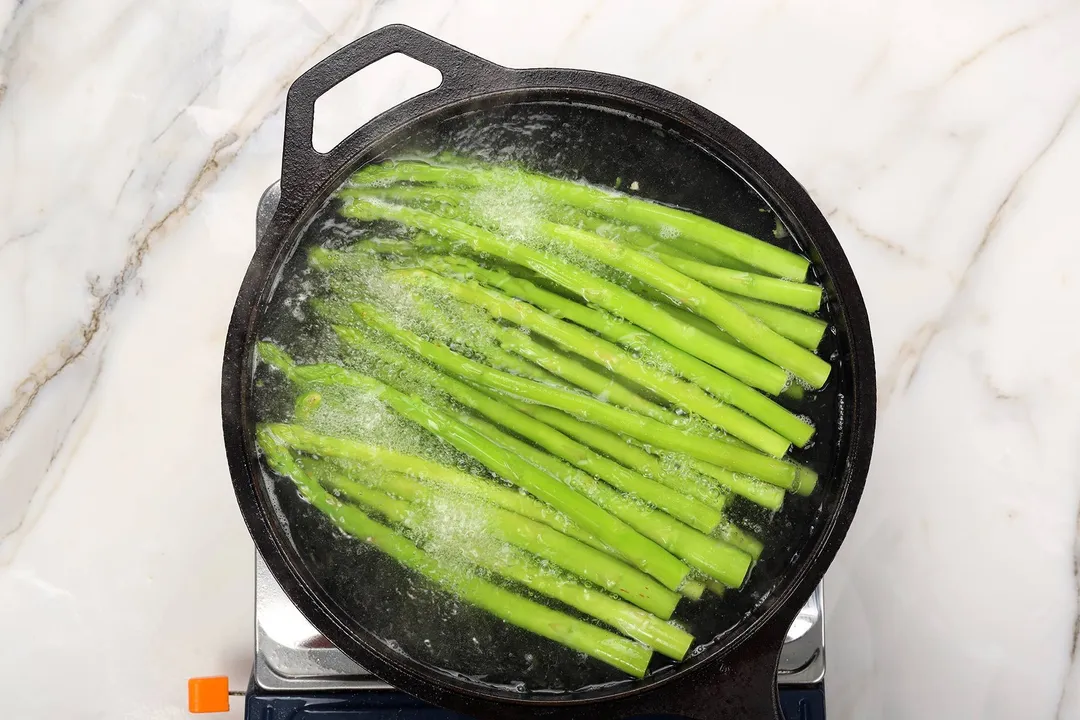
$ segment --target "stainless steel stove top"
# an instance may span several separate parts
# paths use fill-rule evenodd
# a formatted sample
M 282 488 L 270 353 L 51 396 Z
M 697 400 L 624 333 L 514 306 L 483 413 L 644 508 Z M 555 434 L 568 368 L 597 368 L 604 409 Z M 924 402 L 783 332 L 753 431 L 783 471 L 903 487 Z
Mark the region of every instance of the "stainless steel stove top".
M 386 689 L 390 687 L 353 661 L 324 638 L 291 603 L 260 557 L 256 553 L 256 616 L 254 682 L 264 690 L 274 692 L 336 690 Z M 825 670 L 824 627 L 821 585 L 790 627 L 779 665 L 778 682 L 783 685 L 809 685 L 823 681 Z M 260 239 L 276 208 L 280 195 L 279 185 L 275 182 L 264 193 L 259 203 L 256 221 L 256 239 Z
M 254 681 L 262 689 L 270 692 L 384 689 L 390 688 L 327 641 L 306 619 L 289 600 L 260 557 L 256 554 L 256 608 Z M 781 685 L 814 684 L 824 680 L 825 660 L 822 590 L 820 585 L 790 628 L 779 666 L 778 681 Z

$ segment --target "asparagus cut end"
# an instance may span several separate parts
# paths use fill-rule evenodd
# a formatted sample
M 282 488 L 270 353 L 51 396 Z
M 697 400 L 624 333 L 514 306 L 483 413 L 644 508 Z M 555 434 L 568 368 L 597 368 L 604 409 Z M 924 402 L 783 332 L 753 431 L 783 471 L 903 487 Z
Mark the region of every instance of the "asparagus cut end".
M 700 600 L 703 595 L 707 584 L 692 578 L 687 577 L 679 588 L 678 592 L 687 598 L 693 601 Z
M 807 467 L 800 465 L 796 465 L 796 477 L 792 488 L 793 492 L 803 496 L 809 496 L 816 487 L 818 480 L 818 473 Z
M 751 556 L 754 562 L 759 559 L 764 548 L 764 543 L 729 520 L 725 519 L 720 524 L 714 533 L 715 537 L 739 549 Z
M 705 584 L 708 590 L 719 597 L 722 597 L 727 592 L 728 588 L 721 583 L 711 580 Z

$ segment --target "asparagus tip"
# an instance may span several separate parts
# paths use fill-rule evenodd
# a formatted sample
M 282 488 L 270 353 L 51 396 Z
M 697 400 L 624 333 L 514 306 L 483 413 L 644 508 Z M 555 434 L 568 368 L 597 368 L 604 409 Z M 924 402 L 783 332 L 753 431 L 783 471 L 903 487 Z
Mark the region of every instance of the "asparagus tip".
M 296 399 L 294 411 L 295 419 L 299 422 L 304 422 L 311 418 L 314 413 L 322 403 L 322 395 L 318 392 L 313 390 L 303 393 Z
M 313 268 L 320 270 L 328 270 L 332 268 L 332 256 L 329 250 L 320 246 L 315 246 L 308 253 L 308 265 Z
M 261 360 L 267 364 L 283 372 L 286 376 L 291 378 L 295 369 L 295 363 L 287 353 L 273 343 L 265 341 L 262 341 L 257 344 L 257 351 Z

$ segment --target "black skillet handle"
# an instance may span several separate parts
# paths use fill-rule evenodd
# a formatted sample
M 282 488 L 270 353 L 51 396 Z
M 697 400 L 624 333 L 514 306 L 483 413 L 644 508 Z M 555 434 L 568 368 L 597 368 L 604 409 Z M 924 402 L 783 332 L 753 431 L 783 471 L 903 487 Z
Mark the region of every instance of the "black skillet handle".
M 392 54 L 400 53 L 440 71 L 443 79 L 438 87 L 419 96 L 450 100 L 466 97 L 470 92 L 488 90 L 498 85 L 511 71 L 408 26 L 398 24 L 386 26 L 363 36 L 317 64 L 294 81 L 287 95 L 281 186 L 283 202 L 307 198 L 327 181 L 372 139 L 358 129 L 327 153 L 319 153 L 312 145 L 314 106 L 320 96 L 358 71 Z

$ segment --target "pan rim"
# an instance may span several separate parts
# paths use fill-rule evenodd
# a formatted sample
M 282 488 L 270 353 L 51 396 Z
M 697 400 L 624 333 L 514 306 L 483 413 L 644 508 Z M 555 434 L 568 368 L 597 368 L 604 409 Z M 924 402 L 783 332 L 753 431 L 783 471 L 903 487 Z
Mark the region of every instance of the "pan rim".
M 238 503 L 256 545 L 288 596 L 321 632 L 350 655 L 391 683 L 409 692 L 427 689 L 461 694 L 485 704 L 581 706 L 646 693 L 729 657 L 766 628 L 788 623 L 825 572 L 848 528 L 865 481 L 874 430 L 875 392 L 873 353 L 865 308 L 851 269 L 831 229 L 806 192 L 773 158 L 734 127 L 684 98 L 626 78 L 571 70 L 511 71 L 515 81 L 504 89 L 481 92 L 430 107 L 399 106 L 373 121 L 368 143 L 305 200 L 280 209 L 268 226 L 267 241 L 256 251 L 238 296 L 227 339 L 222 379 L 222 410 L 226 449 Z M 738 624 L 728 640 L 671 671 L 619 686 L 615 691 L 517 697 L 453 678 L 363 638 L 339 616 L 335 602 L 315 583 L 275 520 L 261 485 L 261 473 L 251 441 L 246 393 L 259 310 L 284 259 L 289 256 L 307 219 L 342 179 L 382 147 L 436 116 L 449 117 L 474 108 L 519 103 L 525 98 L 559 99 L 624 112 L 647 119 L 662 118 L 661 125 L 675 129 L 726 163 L 733 158 L 742 162 L 731 166 L 787 220 L 797 221 L 799 235 L 820 255 L 825 274 L 836 284 L 835 302 L 847 325 L 852 387 L 846 452 L 839 453 L 837 507 L 823 519 L 815 541 L 766 601 L 751 616 Z M 657 107 L 666 98 L 673 107 Z M 702 117 L 713 125 L 700 127 Z

